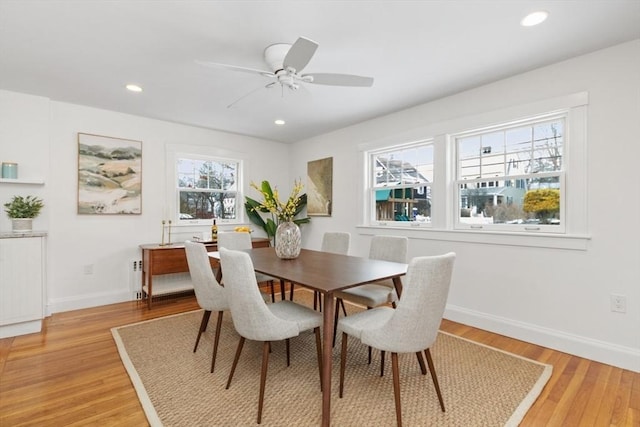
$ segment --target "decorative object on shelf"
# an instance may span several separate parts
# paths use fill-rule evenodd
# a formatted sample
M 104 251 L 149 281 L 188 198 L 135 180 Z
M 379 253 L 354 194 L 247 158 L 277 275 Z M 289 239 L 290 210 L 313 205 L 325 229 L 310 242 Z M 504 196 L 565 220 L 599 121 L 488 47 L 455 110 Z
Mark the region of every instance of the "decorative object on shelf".
M 78 133 L 78 214 L 141 214 L 142 142 L 138 141 L 82 133 Z
M 161 242 L 159 246 L 166 246 L 171 245 L 171 229 L 172 221 L 170 220 L 162 220 L 162 233 Z M 165 242 L 165 230 L 168 226 L 168 240 L 166 244 Z
M 331 216 L 332 212 L 332 185 L 333 163 L 333 158 L 331 157 L 308 162 L 307 171 L 308 201 L 307 212 L 309 216 Z
M 245 208 L 250 220 L 264 229 L 269 239 L 273 241 L 273 246 L 277 248 L 278 244 L 278 237 L 276 231 L 280 224 L 290 222 L 299 225 L 310 221 L 309 217 L 293 219 L 303 211 L 307 204 L 307 194 L 300 194 L 304 185 L 298 179 L 294 185 L 289 197 L 285 203 L 280 201 L 277 188 L 272 188 L 268 181 L 262 181 L 260 188 L 253 181 L 250 186 L 262 194 L 263 200 L 260 202 L 246 196 Z M 267 213 L 271 215 L 271 218 L 264 219 L 259 213 Z M 290 239 L 294 242 L 297 241 L 300 246 L 300 236 L 296 239 Z M 289 252 L 294 254 L 295 250 Z M 299 248 L 297 252 L 299 255 Z
M 2 165 L 1 178 L 8 179 L 17 179 L 18 177 L 18 164 L 13 162 L 3 162 Z
M 275 251 L 277 256 L 282 259 L 294 259 L 299 256 L 301 248 L 301 232 L 299 226 L 292 221 L 280 222 L 276 230 L 275 241 Z
M 14 232 L 20 233 L 31 232 L 32 230 L 32 219 L 38 216 L 44 205 L 41 199 L 34 196 L 14 196 L 11 201 L 4 204 L 5 210 L 8 216 L 12 221 L 12 228 Z
M 234 228 L 235 233 L 236 232 L 241 232 L 252 233 L 252 230 L 247 226 L 238 226 Z

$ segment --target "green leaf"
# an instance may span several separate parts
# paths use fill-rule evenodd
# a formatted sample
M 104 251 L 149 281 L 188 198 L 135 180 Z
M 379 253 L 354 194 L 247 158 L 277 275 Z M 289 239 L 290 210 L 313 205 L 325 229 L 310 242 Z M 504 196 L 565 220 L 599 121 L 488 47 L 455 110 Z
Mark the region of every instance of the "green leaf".
M 268 218 L 265 225 L 265 230 L 270 238 L 274 236 L 275 236 L 277 226 L 274 221 L 270 218 Z

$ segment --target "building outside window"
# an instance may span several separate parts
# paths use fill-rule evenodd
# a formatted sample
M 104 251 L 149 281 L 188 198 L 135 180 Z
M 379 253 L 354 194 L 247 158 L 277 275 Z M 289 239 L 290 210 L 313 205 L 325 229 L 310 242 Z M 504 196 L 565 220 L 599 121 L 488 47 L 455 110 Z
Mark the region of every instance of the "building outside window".
M 369 156 L 370 184 L 370 197 L 375 206 L 372 210 L 372 220 L 385 222 L 392 221 L 400 225 L 410 222 L 431 223 L 431 187 L 433 183 L 433 146 L 430 140 L 409 145 L 390 148 L 371 152 Z
M 525 224 L 532 228 L 544 227 L 553 232 L 561 229 L 563 214 L 563 186 L 564 170 L 563 155 L 565 140 L 565 118 L 561 116 L 468 133 L 452 136 L 456 151 L 457 227 L 483 228 L 499 225 Z

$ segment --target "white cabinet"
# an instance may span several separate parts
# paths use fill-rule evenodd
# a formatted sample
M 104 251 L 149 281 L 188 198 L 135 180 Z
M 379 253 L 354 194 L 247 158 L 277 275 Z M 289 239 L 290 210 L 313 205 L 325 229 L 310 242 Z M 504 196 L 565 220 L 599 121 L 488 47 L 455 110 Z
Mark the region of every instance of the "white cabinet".
M 0 234 L 0 338 L 26 334 L 40 331 L 44 317 L 45 263 L 45 233 L 31 233 L 29 234 L 21 234 L 19 238 L 11 234 Z

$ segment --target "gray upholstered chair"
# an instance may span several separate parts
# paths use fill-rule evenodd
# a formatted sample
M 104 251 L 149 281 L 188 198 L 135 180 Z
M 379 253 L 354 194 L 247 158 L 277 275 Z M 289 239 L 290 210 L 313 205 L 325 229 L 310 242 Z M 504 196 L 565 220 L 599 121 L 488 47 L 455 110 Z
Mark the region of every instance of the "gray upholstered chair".
M 271 341 L 286 340 L 286 348 L 287 366 L 290 362 L 289 339 L 299 335 L 302 331 L 313 330 L 315 334 L 320 383 L 320 387 L 322 391 L 322 357 L 320 329 L 323 320 L 321 314 L 311 309 L 287 300 L 279 301 L 272 304 L 266 304 L 261 297 L 257 285 L 252 262 L 248 254 L 244 252 L 228 250 L 222 247 L 220 251 L 221 266 L 224 279 L 225 287 L 229 293 L 232 318 L 234 326 L 240 337 L 237 349 L 226 387 L 229 388 L 244 344 L 245 339 L 263 342 L 262 366 L 258 406 L 257 423 L 261 422 L 262 411 Z
M 390 303 L 393 304 L 398 300 L 398 296 L 391 280 L 384 281 L 366 284 L 335 293 L 336 303 L 334 317 L 334 345 L 340 306 L 346 317 L 346 311 L 342 300 L 346 300 L 366 307 L 371 308 Z M 371 241 L 369 255 L 370 259 L 382 260 L 403 263 L 407 263 L 408 242 L 408 238 L 401 236 L 374 236 Z
M 436 339 L 444 311 L 448 295 L 455 256 L 454 252 L 438 256 L 428 256 L 413 258 L 409 264 L 402 296 L 395 309 L 388 307 L 379 307 L 354 314 L 340 319 L 337 329 L 342 332 L 342 341 L 339 396 L 343 397 L 347 346 L 347 337 L 350 335 L 359 339 L 364 344 L 380 350 L 383 362 L 385 352 L 391 352 L 397 425 L 402 426 L 400 395 L 400 385 L 397 353 L 416 353 L 422 373 L 426 376 L 426 369 L 421 353 L 425 354 L 442 411 L 445 409 L 430 351 L 431 347 Z M 384 363 L 380 370 L 384 371 Z
M 321 251 L 345 255 L 348 254 L 350 243 L 350 233 L 344 232 L 325 232 L 321 244 Z M 314 291 L 314 309 L 318 308 L 318 306 L 322 312 L 322 297 L 320 293 Z
M 251 249 L 252 247 L 251 237 L 249 233 L 243 232 L 219 232 L 217 239 L 217 244 L 218 248 L 222 247 L 233 250 L 238 250 Z M 270 283 L 271 302 L 275 302 L 274 281 L 279 280 L 271 276 L 256 272 L 256 279 L 258 283 Z
M 199 330 L 193 351 L 196 352 L 201 336 L 205 331 L 212 312 L 217 311 L 218 315 L 214 339 L 214 343 L 211 367 L 211 372 L 214 372 L 216 358 L 223 316 L 223 312 L 229 309 L 227 294 L 226 290 L 219 284 L 215 278 L 205 246 L 201 243 L 185 241 L 185 250 L 190 274 L 198 304 L 204 311 Z

